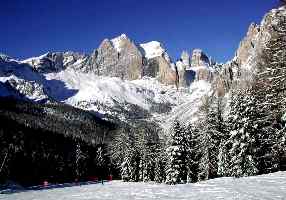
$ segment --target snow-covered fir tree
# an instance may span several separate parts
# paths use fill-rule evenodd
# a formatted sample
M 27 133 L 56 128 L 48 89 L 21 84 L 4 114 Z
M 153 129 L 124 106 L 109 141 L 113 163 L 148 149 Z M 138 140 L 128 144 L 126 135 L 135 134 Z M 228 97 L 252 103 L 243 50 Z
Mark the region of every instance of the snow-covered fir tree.
M 166 183 L 169 184 L 175 184 L 184 182 L 185 180 L 183 176 L 184 173 L 183 168 L 187 167 L 185 165 L 183 155 L 184 157 L 183 137 L 183 130 L 178 120 L 177 122 L 177 119 L 174 123 L 170 138 L 169 145 L 166 151 L 167 151 L 167 158 L 168 162 L 166 168 Z
M 125 181 L 154 181 L 155 177 L 155 171 L 156 162 L 158 162 L 161 169 L 164 162 L 162 156 L 157 156 L 161 154 L 162 149 L 161 143 L 157 137 L 158 131 L 158 127 L 151 124 L 147 124 L 141 123 L 136 128 L 128 127 L 123 127 L 121 131 L 115 136 L 113 141 L 110 145 L 109 149 L 111 158 L 114 163 L 121 169 L 122 174 L 122 179 Z M 157 180 L 164 181 L 164 173 L 161 173 L 160 178 L 157 174 Z M 153 158 L 160 158 L 160 160 L 156 160 Z M 159 152 L 157 149 L 161 149 Z
M 75 146 L 75 161 L 74 165 L 76 178 L 80 178 L 83 173 L 84 175 L 85 169 L 85 162 L 86 156 L 83 151 L 80 143 L 81 142 L 77 142 Z
M 121 165 L 121 175 L 123 180 L 126 181 L 138 181 L 139 179 L 139 162 L 140 162 L 138 154 L 134 149 L 130 148 L 125 153 L 125 155 L 123 161 Z
M 168 145 L 166 158 L 167 162 L 166 171 L 166 183 L 171 184 L 191 182 L 195 181 L 196 168 L 195 165 L 196 164 L 194 156 L 195 152 L 193 140 L 193 129 L 191 125 L 185 126 L 181 125 L 179 121 L 176 120 L 174 123 L 171 134 L 171 137 Z
M 150 145 L 151 146 L 146 146 L 146 147 L 143 151 L 140 158 L 140 167 L 139 165 L 140 171 L 140 175 L 139 180 L 146 182 L 154 180 L 154 176 L 155 160 L 154 161 L 155 153 L 155 149 L 153 145 L 152 146 Z
M 226 145 L 225 141 L 221 141 L 219 148 L 218 159 L 218 165 L 217 163 L 218 167 L 217 172 L 218 176 L 227 176 L 228 174 L 229 169 L 229 165 L 228 160 L 229 162 L 229 156 Z
M 166 152 L 161 150 L 163 150 L 163 148 L 158 148 L 156 152 L 156 155 L 154 159 L 155 164 L 154 169 L 154 181 L 160 183 L 164 182 L 166 177 L 165 171 L 166 161 Z
M 218 97 L 214 96 L 206 96 L 200 111 L 200 122 L 195 126 L 198 130 L 196 135 L 196 139 L 197 143 L 196 146 L 198 158 L 199 158 L 198 163 L 198 180 L 206 180 L 210 178 L 213 178 L 217 176 L 217 169 L 219 148 L 220 144 L 224 137 L 225 133 L 225 124 L 222 115 L 223 112 L 222 99 Z
M 184 151 L 185 157 L 184 155 L 185 160 L 184 162 L 186 166 L 185 169 L 186 170 L 185 175 L 187 183 L 195 182 L 197 177 L 197 168 L 196 153 L 194 135 L 194 129 L 192 125 L 190 124 L 188 125 L 183 127 L 183 141 Z
M 112 143 L 110 144 L 109 149 L 111 159 L 114 164 L 120 168 L 121 172 L 122 179 L 125 181 L 137 181 L 138 179 L 139 172 L 138 167 L 139 169 L 139 164 L 138 153 L 135 147 L 135 141 L 134 130 L 129 127 L 122 127 L 120 131 L 116 134 Z
M 121 177 L 123 181 L 130 181 L 131 177 L 131 169 L 130 165 L 131 161 L 129 157 L 125 157 L 122 163 L 121 164 L 120 168 L 121 170 Z
M 261 158 L 260 165 L 261 173 L 267 173 L 283 169 L 286 170 L 286 163 L 285 142 L 283 143 L 286 134 L 285 127 L 285 123 L 282 118 L 286 110 L 286 50 L 285 46 L 286 28 L 286 16 L 281 13 L 277 17 L 277 22 L 272 27 L 272 36 L 266 44 L 266 47 L 262 53 L 260 59 L 260 63 L 258 63 L 258 71 L 256 76 L 253 95 L 256 99 L 258 103 L 256 109 L 260 111 L 260 115 L 257 120 L 262 126 L 262 130 L 264 134 L 260 134 L 261 145 L 260 158 Z
M 98 147 L 96 157 L 97 167 L 98 165 L 101 169 L 105 164 L 104 156 L 103 147 L 99 146 L 101 147 Z
M 259 147 L 258 140 L 258 135 L 259 131 L 257 125 L 255 121 L 256 117 L 255 99 L 246 91 L 241 91 L 241 93 L 238 93 L 233 100 L 230 111 L 229 116 L 230 136 L 230 137 L 226 143 L 227 146 L 229 146 L 229 161 L 226 166 L 219 166 L 222 167 L 228 167 L 228 175 L 236 177 L 247 176 L 254 175 L 258 173 L 258 167 L 257 152 Z

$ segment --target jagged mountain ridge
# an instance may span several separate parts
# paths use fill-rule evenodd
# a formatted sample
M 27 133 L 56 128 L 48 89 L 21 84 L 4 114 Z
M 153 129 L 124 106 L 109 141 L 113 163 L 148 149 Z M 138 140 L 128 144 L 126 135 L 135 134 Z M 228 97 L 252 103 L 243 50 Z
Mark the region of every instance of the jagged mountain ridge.
M 215 91 L 222 96 L 226 95 L 234 80 L 247 78 L 245 70 L 254 68 L 258 54 L 264 49 L 263 45 L 272 34 L 269 30 L 271 23 L 275 23 L 275 16 L 285 12 L 285 8 L 271 10 L 264 18 L 260 26 L 251 24 L 246 37 L 241 43 L 233 60 L 221 65 L 216 65 L 200 50 L 195 50 L 191 56 L 187 52 L 183 52 L 180 60 L 173 64 L 161 43 L 154 41 L 139 45 L 130 40 L 125 34 L 111 40 L 105 39 L 91 55 L 85 55 L 72 52 L 58 53 L 48 53 L 42 56 L 20 61 L 4 56 L 0 56 L 1 78 L 2 85 L 0 85 L 1 95 L 16 94 L 34 101 L 60 101 L 83 109 L 96 111 L 102 114 L 114 115 L 121 119 L 147 118 L 159 120 L 163 123 L 168 119 L 178 118 L 183 121 L 191 119 L 201 103 L 200 98 L 205 95 Z M 175 85 L 178 81 L 181 88 L 178 93 Z M 197 93 L 193 91 L 201 91 Z M 143 78 L 145 76 L 150 78 Z
M 175 86 L 176 78 L 178 77 L 176 67 L 172 62 L 167 52 L 161 43 L 153 41 L 137 45 L 124 34 L 114 39 L 104 39 L 98 48 L 90 55 L 84 55 L 72 52 L 50 52 L 41 56 L 19 61 L 8 58 L 6 60 L 2 59 L 2 77 L 0 78 L 3 83 L 3 87 L 7 86 L 3 95 L 8 95 L 7 87 L 14 96 L 42 102 L 55 101 L 63 102 L 73 106 L 88 110 L 96 111 L 102 116 L 116 116 L 122 120 L 144 118 L 155 118 L 164 121 L 170 111 L 176 106 L 182 103 L 186 103 L 190 96 L 187 88 L 180 90 L 184 91 L 178 94 Z M 135 55 L 135 58 L 129 55 Z M 18 88 L 27 88 L 21 90 Z M 198 84 L 195 88 L 199 88 Z M 17 95 L 14 94 L 16 90 Z
M 22 98 L 40 102 L 49 102 L 53 101 L 66 103 L 79 108 L 96 112 L 103 118 L 115 117 L 124 121 L 139 119 L 146 119 L 157 120 L 164 122 L 173 108 L 180 104 L 185 103 L 193 96 L 189 93 L 187 88 L 183 88 L 178 91 L 174 85 L 165 85 L 159 82 L 156 78 L 148 77 L 131 81 L 115 77 L 99 76 L 92 72 L 83 72 L 72 67 L 49 73 L 39 72 L 34 69 L 28 64 L 18 61 L 10 60 L 0 64 L 1 71 L 0 74 L 0 83 L 1 81 L 0 92 L 1 96 L 13 96 L 17 98 Z M 194 107 L 198 107 L 199 101 L 195 102 Z M 194 87 L 199 89 L 200 85 Z M 196 95 L 196 99 L 201 97 Z
M 147 76 L 157 78 L 162 84 L 175 84 L 177 80 L 179 82 L 184 82 L 186 78 L 177 71 L 187 70 L 181 67 L 181 61 L 174 63 L 161 43 L 157 41 L 153 41 L 140 44 L 135 43 L 124 34 L 112 39 L 104 39 L 96 50 L 90 55 L 73 52 L 49 52 L 43 55 L 31 58 L 21 61 L 22 63 L 31 65 L 34 69 L 41 73 L 46 73 L 58 71 L 65 69 L 70 68 L 83 72 L 92 72 L 100 76 L 119 77 L 128 80 L 135 80 Z M 206 66 L 210 65 L 209 59 L 200 49 L 194 49 L 188 68 L 191 66 Z M 179 84 L 182 86 L 186 86 L 186 84 Z
M 275 37 L 275 32 L 272 28 L 279 23 L 279 17 L 286 15 L 286 7 L 283 6 L 278 8 L 273 9 L 266 13 L 262 20 L 260 24 L 251 23 L 249 27 L 246 35 L 240 43 L 233 59 L 219 66 L 219 70 L 216 70 L 212 83 L 217 91 L 221 96 L 225 95 L 231 87 L 246 87 L 244 86 L 252 82 L 253 75 L 257 73 L 257 69 L 261 66 L 260 60 L 266 48 L 266 44 L 271 38 Z

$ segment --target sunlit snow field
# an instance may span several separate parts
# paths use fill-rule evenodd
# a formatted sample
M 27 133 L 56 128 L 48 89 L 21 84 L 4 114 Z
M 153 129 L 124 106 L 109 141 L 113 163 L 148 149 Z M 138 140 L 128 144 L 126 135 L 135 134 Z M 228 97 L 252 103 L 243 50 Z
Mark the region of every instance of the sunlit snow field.
M 173 200 L 210 199 L 232 199 L 259 200 L 263 199 L 267 200 L 274 199 L 286 199 L 286 172 L 279 172 L 271 174 L 253 177 L 242 178 L 238 179 L 232 178 L 220 178 L 198 183 L 171 186 L 163 184 L 147 183 L 126 183 L 119 181 L 114 181 L 103 184 L 97 184 L 54 189 L 35 191 L 23 192 L 11 194 L 4 194 L 0 195 L 0 199 L 15 200 L 46 200 L 50 199 L 61 200 L 83 200 L 88 199 L 99 200 L 140 200 L 152 199 Z

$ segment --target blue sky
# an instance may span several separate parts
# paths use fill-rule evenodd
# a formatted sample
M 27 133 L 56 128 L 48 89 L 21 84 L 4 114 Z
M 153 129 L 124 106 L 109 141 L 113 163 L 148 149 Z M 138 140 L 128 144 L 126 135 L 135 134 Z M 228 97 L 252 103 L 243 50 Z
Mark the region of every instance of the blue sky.
M 139 43 L 156 40 L 164 44 L 173 60 L 179 57 L 182 50 L 190 51 L 195 48 L 201 48 L 209 55 L 222 62 L 233 57 L 240 41 L 246 33 L 248 27 L 251 22 L 260 22 L 265 13 L 275 5 L 278 0 L 240 0 L 236 1 L 226 0 L 206 0 L 202 1 L 190 0 L 47 0 L 43 1 L 37 0 L 0 0 L 1 5 L 0 10 L 1 27 L 0 36 L 0 52 L 19 59 L 40 55 L 48 51 L 65 51 L 70 50 L 85 53 L 89 53 L 98 46 L 104 38 L 111 38 L 125 32 L 132 40 Z

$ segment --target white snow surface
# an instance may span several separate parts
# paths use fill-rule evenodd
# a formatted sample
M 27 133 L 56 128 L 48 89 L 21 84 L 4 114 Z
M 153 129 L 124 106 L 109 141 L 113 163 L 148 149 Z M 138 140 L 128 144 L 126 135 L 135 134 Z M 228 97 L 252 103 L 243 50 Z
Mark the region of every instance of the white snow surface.
M 126 34 L 121 34 L 121 35 L 112 39 L 111 40 L 112 43 L 115 49 L 119 52 L 121 52 L 122 48 L 121 50 L 122 43 L 123 41 L 127 39 L 127 38 Z
M 11 200 L 46 200 L 50 199 L 65 200 L 98 200 L 147 200 L 151 199 L 164 200 L 198 200 L 196 199 L 205 200 L 221 199 L 228 200 L 279 200 L 286 199 L 286 172 L 277 172 L 271 174 L 258 176 L 239 178 L 233 178 L 229 177 L 225 178 L 219 178 L 197 183 L 177 185 L 171 185 L 151 183 L 135 183 L 131 182 L 127 183 L 119 181 L 114 181 L 103 184 L 97 184 L 64 188 L 51 189 L 47 190 L 23 192 L 19 193 L 0 195 L 0 199 Z
M 162 84 L 154 78 L 143 77 L 142 79 L 130 81 L 117 78 L 98 76 L 92 73 L 85 73 L 69 68 L 59 72 L 42 74 L 35 73 L 28 67 L 23 67 L 19 65 L 12 66 L 7 65 L 3 70 L 5 71 L 0 73 L 0 82 L 4 82 L 10 79 L 21 80 L 25 80 L 43 87 L 47 93 L 51 98 L 85 110 L 92 110 L 102 114 L 111 114 L 113 106 L 130 104 L 138 106 L 147 111 L 157 120 L 163 124 L 167 123 L 171 124 L 176 117 L 184 121 L 192 118 L 200 104 L 201 97 L 209 92 L 210 88 L 210 84 L 204 81 L 195 82 L 191 85 L 190 90 L 186 88 L 180 88 L 178 92 L 174 85 L 166 85 Z M 169 112 L 161 112 L 154 111 L 153 107 L 159 104 L 164 104 L 161 106 L 171 106 L 172 110 Z M 31 96 L 27 96 L 28 99 L 41 100 L 44 96 L 36 93 Z M 8 91 L 1 85 L 1 95 L 5 96 L 9 95 Z M 8 76 L 3 72 L 13 70 L 12 74 Z M 119 117 L 124 120 L 124 116 Z M 100 104 L 105 106 L 100 106 Z
M 139 45 L 143 48 L 144 52 L 143 52 L 145 57 L 148 59 L 154 58 L 157 57 L 162 56 L 165 51 L 165 50 L 162 46 L 160 42 L 156 41 L 152 41 L 150 42 L 145 43 Z
M 115 102 L 123 103 L 125 102 L 137 105 L 147 110 L 151 109 L 150 108 L 150 102 L 161 103 L 167 102 L 174 103 L 174 97 L 160 94 L 162 90 L 171 90 L 172 92 L 174 86 L 164 86 L 154 79 L 152 78 L 144 78 L 139 80 L 129 81 L 114 77 L 108 77 L 98 76 L 94 74 L 88 73 L 83 73 L 76 71 L 72 69 L 68 69 L 62 71 L 58 73 L 53 73 L 45 74 L 46 80 L 59 80 L 65 83 L 66 88 L 77 91 L 75 95 L 65 100 L 66 103 L 73 105 L 75 105 L 79 102 L 84 101 L 93 102 L 97 101 L 109 106 L 113 106 Z M 62 92 L 56 88 L 53 88 L 54 96 L 60 100 Z
M 70 68 L 65 69 L 58 72 L 41 74 L 34 71 L 28 66 L 15 63 L 13 64 L 8 63 L 0 69 L 0 82 L 4 83 L 8 80 L 13 79 L 20 83 L 25 82 L 27 88 L 20 85 L 15 89 L 24 94 L 28 98 L 36 101 L 49 98 L 83 109 L 95 111 L 103 117 L 109 115 L 119 115 L 118 117 L 123 120 L 126 120 L 124 112 L 118 113 L 117 108 L 124 108 L 130 112 L 134 112 L 134 108 L 129 105 L 135 105 L 142 109 L 140 112 L 147 111 L 151 118 L 164 125 L 165 123 L 170 124 L 177 118 L 183 122 L 192 119 L 197 119 L 194 116 L 201 102 L 201 97 L 208 93 L 210 89 L 210 84 L 204 81 L 195 82 L 191 85 L 190 90 L 187 88 L 181 88 L 177 91 L 175 85 L 165 85 L 161 83 L 154 78 L 146 77 L 134 81 L 123 80 L 119 78 L 98 76 L 93 73 L 86 73 Z M 0 89 L 0 96 L 9 96 L 9 92 L 3 83 Z M 29 88 L 33 88 L 32 92 Z M 21 87 L 23 91 L 20 91 Z M 24 61 L 18 62 L 23 63 Z
M 49 52 L 45 53 L 45 54 L 35 57 L 28 58 L 20 61 L 20 63 L 25 63 L 32 64 L 32 62 L 38 62 L 49 54 Z
M 118 103 L 123 104 L 125 103 L 134 104 L 152 113 L 155 118 L 163 123 L 171 124 L 176 118 L 184 122 L 188 121 L 191 122 L 196 121 L 196 117 L 194 117 L 201 103 L 201 99 L 204 95 L 208 95 L 210 93 L 211 89 L 210 83 L 202 80 L 194 82 L 189 89 L 180 88 L 178 92 L 174 86 L 169 86 L 161 84 L 160 82 L 153 78 L 144 77 L 141 79 L 131 81 L 123 80 L 117 78 L 97 76 L 93 74 L 81 73 L 72 69 L 68 69 L 57 73 L 44 74 L 47 80 L 58 80 L 65 83 L 65 88 L 58 88 L 51 86 L 54 98 L 59 99 L 64 99 L 60 96 L 65 92 L 60 89 L 67 89 L 76 91 L 74 95 L 62 101 L 73 106 L 82 107 L 78 106 L 80 102 L 91 102 L 91 104 L 83 109 L 98 111 L 94 103 L 99 102 L 109 107 L 111 107 Z M 153 112 L 152 105 L 159 103 L 168 104 L 172 104 L 172 111 L 169 113 L 158 114 Z M 108 113 L 108 111 L 101 110 L 100 113 L 103 114 Z
M 129 109 L 128 105 L 135 105 L 149 113 L 151 118 L 154 119 L 164 125 L 165 123 L 170 124 L 177 118 L 183 122 L 188 121 L 191 119 L 196 119 L 194 116 L 201 103 L 200 99 L 210 91 L 210 84 L 205 81 L 194 82 L 190 88 L 179 88 L 178 92 L 174 85 L 164 85 L 154 78 L 146 77 L 134 81 L 123 80 L 119 78 L 98 76 L 93 73 L 84 73 L 72 68 L 68 68 L 59 72 L 39 74 L 34 71 L 29 67 L 16 64 L 8 64 L 0 69 L 0 82 L 4 83 L 8 80 L 12 79 L 34 85 L 35 90 L 31 93 L 28 87 L 24 87 L 23 91 L 27 98 L 37 101 L 47 97 L 82 109 L 95 111 L 103 116 L 106 114 L 114 114 L 114 107 L 122 107 Z M 0 95 L 5 96 L 10 95 L 7 89 L 2 83 Z M 124 113 L 118 113 L 120 118 L 125 120 Z M 17 87 L 16 90 L 21 89 Z
M 198 112 L 200 107 L 202 104 L 202 98 L 205 96 L 209 96 L 212 92 L 211 84 L 206 81 L 202 80 L 198 81 L 196 81 L 192 83 L 189 89 L 190 96 L 185 96 L 185 91 L 183 91 L 177 92 L 177 98 L 178 104 L 177 106 L 173 108 L 172 112 L 167 116 L 166 121 L 167 123 L 166 130 L 170 129 L 168 125 L 171 125 L 175 119 L 176 119 L 184 123 L 194 123 L 198 120 L 197 116 L 197 112 Z

